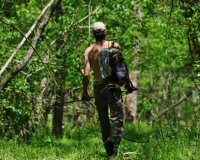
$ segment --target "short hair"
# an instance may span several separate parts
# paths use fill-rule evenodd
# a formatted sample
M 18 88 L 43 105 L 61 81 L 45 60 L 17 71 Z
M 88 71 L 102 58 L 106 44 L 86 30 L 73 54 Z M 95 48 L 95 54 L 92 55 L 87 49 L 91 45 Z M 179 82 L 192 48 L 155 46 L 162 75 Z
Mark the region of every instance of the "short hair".
M 93 30 L 93 36 L 96 37 L 94 38 L 98 40 L 105 39 L 106 35 L 106 30 L 96 29 L 98 30 Z

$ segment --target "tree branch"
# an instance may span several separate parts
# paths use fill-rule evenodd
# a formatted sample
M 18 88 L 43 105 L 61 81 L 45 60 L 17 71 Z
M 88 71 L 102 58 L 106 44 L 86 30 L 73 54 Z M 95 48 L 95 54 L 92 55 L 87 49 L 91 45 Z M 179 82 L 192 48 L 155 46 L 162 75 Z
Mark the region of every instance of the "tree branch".
M 89 41 L 88 46 L 90 46 L 90 26 L 91 16 L 89 16 L 88 19 L 88 26 L 89 24 L 88 31 L 88 43 Z M 91 5 L 91 1 L 93 0 L 90 0 L 88 7 L 88 14 L 90 14 L 92 9 L 90 8 L 92 8 Z
M 9 75 L 2 80 L 0 84 L 0 92 L 3 91 L 3 90 L 8 83 L 12 78 L 15 75 L 23 69 L 27 64 L 31 58 L 35 50 L 41 61 L 42 60 L 35 49 L 35 48 L 37 45 L 41 35 L 45 28 L 48 23 L 49 20 L 51 16 L 55 10 L 58 5 L 59 5 L 62 0 L 55 0 L 54 4 L 51 5 L 51 9 L 49 11 L 44 17 L 36 32 L 35 36 L 32 41 L 31 45 L 26 56 L 24 58 L 18 65 L 17 67 L 10 71 Z M 52 76 L 51 75 L 48 69 L 45 64 L 43 64 L 46 68 L 49 74 L 56 84 L 58 86 L 56 82 Z M 27 42 L 29 42 L 28 39 L 27 40 L 26 38 Z M 24 34 L 21 32 L 20 32 L 20 33 Z
M 192 90 L 188 92 L 184 97 L 180 98 L 178 102 L 174 104 L 170 107 L 163 110 L 153 121 L 159 118 L 165 114 L 169 111 L 176 107 L 184 101 L 187 100 L 190 95 L 192 95 Z
M 97 11 L 101 6 L 100 4 L 97 8 L 96 6 L 96 9 L 88 14 L 88 15 L 83 18 L 77 22 L 73 24 L 75 25 L 81 22 L 87 18 L 93 13 Z
M 2 74 L 12 60 L 17 53 L 19 49 L 23 46 L 24 43 L 28 38 L 32 32 L 35 28 L 39 21 L 46 11 L 52 4 L 54 1 L 55 0 L 51 0 L 53 1 L 50 1 L 48 5 L 44 8 L 40 14 L 37 19 L 26 34 L 25 35 L 23 34 L 24 37 L 13 53 L 9 59 L 8 59 L 6 63 L 2 68 L 0 72 L 0 76 Z M 19 29 L 12 25 L 6 22 L 1 19 L 0 20 L 0 21 L 16 29 L 22 34 L 23 32 L 19 30 Z

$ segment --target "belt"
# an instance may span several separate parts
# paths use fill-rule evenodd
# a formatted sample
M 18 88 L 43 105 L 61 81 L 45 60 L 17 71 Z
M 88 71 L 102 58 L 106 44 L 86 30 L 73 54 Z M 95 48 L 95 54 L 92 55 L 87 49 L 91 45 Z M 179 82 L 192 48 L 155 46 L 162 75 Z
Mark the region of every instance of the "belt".
M 98 81 L 94 81 L 94 85 L 103 84 L 105 83 L 105 80 L 100 80 Z

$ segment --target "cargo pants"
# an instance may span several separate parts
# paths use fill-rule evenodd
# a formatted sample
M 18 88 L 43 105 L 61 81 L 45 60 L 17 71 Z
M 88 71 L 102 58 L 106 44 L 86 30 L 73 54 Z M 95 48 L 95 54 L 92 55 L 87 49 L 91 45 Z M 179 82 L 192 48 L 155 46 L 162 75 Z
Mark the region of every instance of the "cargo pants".
M 116 152 L 121 140 L 123 132 L 123 119 L 124 115 L 123 110 L 123 106 L 121 94 L 121 90 L 122 89 L 118 88 L 107 89 L 105 84 L 94 84 L 94 90 L 95 102 L 97 109 L 99 117 L 101 127 L 102 137 L 104 145 L 105 148 L 108 155 L 116 154 L 118 153 L 113 153 L 111 152 Z M 113 149 L 109 147 L 115 147 L 114 151 L 110 151 L 110 149 L 112 150 Z M 111 141 L 113 145 L 109 146 Z

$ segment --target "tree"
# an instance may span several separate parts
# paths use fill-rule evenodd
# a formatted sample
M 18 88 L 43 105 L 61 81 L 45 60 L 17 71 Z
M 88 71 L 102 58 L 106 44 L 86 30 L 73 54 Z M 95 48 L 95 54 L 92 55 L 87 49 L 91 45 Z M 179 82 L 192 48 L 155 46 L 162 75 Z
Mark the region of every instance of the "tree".
M 37 19 L 35 23 L 30 30 L 25 36 L 23 33 L 23 32 L 18 29 L 12 25 L 11 25 L 7 23 L 2 20 L 0 21 L 2 22 L 13 27 L 18 30 L 21 34 L 23 34 L 24 38 L 21 43 L 17 48 L 16 50 L 7 62 L 7 63 L 4 68 L 3 68 L 1 73 L 3 73 L 3 72 L 14 56 L 19 49 L 23 44 L 26 38 L 30 45 L 29 49 L 25 57 L 19 63 L 15 68 L 11 69 L 8 75 L 1 79 L 0 88 L 1 93 L 3 90 L 10 81 L 16 75 L 27 65 L 31 58 L 34 52 L 39 56 L 40 60 L 42 60 L 36 50 L 37 49 L 35 49 L 42 34 L 51 16 L 59 4 L 60 4 L 61 0 L 52 0 L 42 12 L 38 19 Z M 26 36 L 29 36 L 32 30 L 35 26 L 35 24 L 37 24 L 39 18 L 43 15 L 47 8 L 49 8 L 50 6 L 50 8 L 44 17 L 36 32 L 35 36 L 33 38 L 32 43 L 29 42 L 27 38 Z M 23 129 L 21 129 L 26 131 L 24 133 L 22 130 L 22 136 L 28 134 L 28 128 L 31 126 L 27 126 L 23 125 Z M 28 116 L 27 114 L 26 118 L 22 121 L 20 123 L 28 125 L 30 117 L 27 117 Z M 9 110 L 5 108 L 4 112 L 8 112 L 11 110 Z M 12 108 L 11 113 L 13 109 L 14 113 L 15 111 L 15 107 Z M 46 69 L 48 68 L 45 65 Z M 21 114 L 20 111 L 19 113 Z M 43 64 L 44 66 L 44 63 Z
M 133 94 L 126 95 L 126 104 L 125 121 L 128 122 L 134 123 L 136 122 L 137 114 L 137 93 L 135 92 L 131 93 Z M 141 25 L 142 18 L 141 13 L 141 6 L 139 5 L 133 5 L 133 14 L 135 18 L 138 25 Z M 130 79 L 135 87 L 138 83 L 138 77 L 139 71 L 137 70 L 130 70 L 130 76 L 129 74 Z M 140 50 L 140 37 L 138 36 L 135 41 L 133 48 L 133 53 L 135 54 L 139 54 Z M 137 65 L 139 60 L 137 56 L 130 64 Z
M 18 66 L 10 71 L 9 76 L 8 76 L 1 80 L 0 87 L 0 93 L 12 78 L 15 75 L 21 71 L 27 64 L 31 58 L 33 53 L 34 53 L 35 49 L 37 45 L 41 35 L 47 24 L 57 5 L 59 5 L 60 1 L 55 1 L 55 3 L 50 10 L 49 13 L 46 14 L 35 35 L 35 37 L 33 39 L 32 44 L 30 44 L 30 46 L 29 50 L 27 54 L 24 58 L 18 65 Z M 19 49 L 20 49 L 26 39 L 29 43 L 30 43 L 27 38 L 29 38 L 28 37 L 34 28 L 40 18 L 43 14 L 42 12 L 41 14 L 32 27 L 29 32 L 25 35 L 19 30 L 23 35 L 24 37 L 22 41 L 19 45 L 16 50 L 7 62 L 5 66 L 2 70 L 1 73 L 2 75 L 2 73 L 10 62 Z M 43 11 L 45 12 L 47 8 L 51 6 L 54 1 L 55 0 L 52 0 Z M 2 21 L 3 22 L 6 24 L 9 24 Z M 12 25 L 10 25 L 10 26 L 14 26 Z M 38 54 L 37 51 L 36 53 Z
M 0 38 L 1 42 L 0 59 L 1 68 L 0 87 L 0 112 L 0 135 L 12 138 L 16 135 L 20 135 L 25 137 L 33 132 L 42 134 L 48 121 L 53 122 L 50 127 L 55 135 L 62 135 L 63 126 L 68 126 L 72 119 L 83 121 L 81 118 L 92 113 L 96 117 L 96 112 L 92 110 L 93 103 L 87 104 L 65 103 L 68 101 L 80 100 L 83 63 L 83 54 L 88 45 L 95 41 L 91 36 L 91 27 L 94 22 L 101 21 L 105 23 L 107 28 L 107 39 L 115 41 L 121 45 L 122 51 L 130 71 L 139 71 L 138 83 L 133 80 L 134 84 L 138 86 L 137 97 L 137 114 L 140 119 L 146 121 L 147 116 L 149 121 L 157 117 L 156 121 L 164 120 L 170 123 L 177 114 L 177 107 L 180 106 L 180 119 L 187 121 L 191 118 L 198 107 L 192 107 L 199 105 L 198 99 L 199 87 L 198 83 L 199 69 L 199 44 L 198 40 L 199 32 L 198 18 L 199 18 L 198 6 L 195 1 L 166 1 L 162 2 L 149 0 L 147 1 L 131 1 L 126 0 L 110 1 L 60 1 L 56 0 L 48 1 L 20 0 L 11 2 L 3 1 L 0 12 L 1 19 Z M 142 20 L 139 24 L 133 15 L 133 8 L 137 3 L 142 9 Z M 140 52 L 133 53 L 133 47 L 139 44 Z M 60 118 L 58 123 L 53 124 L 57 118 L 56 117 Z M 192 89 L 196 94 L 189 94 Z M 132 77 L 136 78 L 136 74 Z

